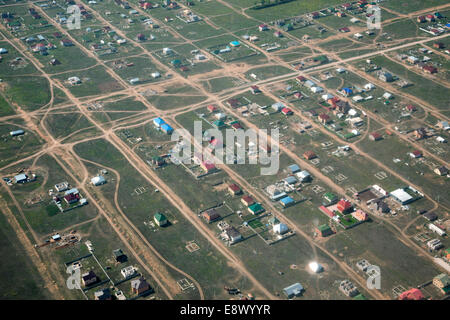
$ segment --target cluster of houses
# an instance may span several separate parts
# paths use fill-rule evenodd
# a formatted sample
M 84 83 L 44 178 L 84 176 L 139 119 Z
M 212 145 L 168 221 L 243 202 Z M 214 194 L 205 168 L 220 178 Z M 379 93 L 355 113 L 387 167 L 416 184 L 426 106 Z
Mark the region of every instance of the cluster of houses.
M 420 69 L 425 73 L 429 74 L 433 74 L 438 73 L 438 69 L 436 64 L 431 62 L 433 60 L 429 56 L 425 55 L 419 58 L 415 55 L 411 54 L 410 55 L 404 54 L 398 54 L 397 57 L 398 60 L 403 61 Z M 418 51 L 423 54 L 432 53 L 432 51 L 425 48 L 419 48 Z M 437 42 L 432 45 L 438 48 L 443 48 L 444 44 Z
M 61 212 L 64 212 L 87 204 L 87 199 L 83 197 L 77 188 L 70 188 L 69 182 L 66 181 L 58 183 L 54 186 L 56 192 L 50 189 L 49 193 L 52 197 L 53 201 Z

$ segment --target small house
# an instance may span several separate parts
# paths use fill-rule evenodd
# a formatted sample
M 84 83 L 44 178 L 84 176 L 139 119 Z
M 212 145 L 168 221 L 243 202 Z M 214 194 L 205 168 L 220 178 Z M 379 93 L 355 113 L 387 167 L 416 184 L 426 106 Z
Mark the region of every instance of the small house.
M 154 220 L 157 225 L 161 227 L 167 225 L 168 223 L 168 221 L 164 214 L 157 212 L 154 216 Z

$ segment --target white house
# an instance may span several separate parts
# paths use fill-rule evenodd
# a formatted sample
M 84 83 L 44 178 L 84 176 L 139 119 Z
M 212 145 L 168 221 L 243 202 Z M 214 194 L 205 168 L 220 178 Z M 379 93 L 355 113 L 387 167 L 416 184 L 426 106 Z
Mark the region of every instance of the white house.
M 97 175 L 99 176 L 94 177 L 91 179 L 91 183 L 95 186 L 97 186 L 102 185 L 106 183 L 106 179 L 101 175 Z
M 285 224 L 281 223 L 280 223 L 273 226 L 273 232 L 281 235 L 289 231 L 288 227 Z

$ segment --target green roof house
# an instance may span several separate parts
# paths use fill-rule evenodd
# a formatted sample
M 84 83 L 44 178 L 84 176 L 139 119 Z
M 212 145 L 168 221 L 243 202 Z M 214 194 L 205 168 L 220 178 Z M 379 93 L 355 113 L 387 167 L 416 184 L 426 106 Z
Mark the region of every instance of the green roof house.
M 217 120 L 213 122 L 213 126 L 217 128 L 218 129 L 222 128 L 226 125 L 225 124 L 224 122 L 220 120 Z
M 334 194 L 330 192 L 326 192 L 324 195 L 325 200 L 330 204 L 333 204 L 337 202 L 338 201 L 338 197 Z
M 161 213 L 156 213 L 154 216 L 154 220 L 157 225 L 160 226 L 165 226 L 168 222 L 167 218 Z
M 265 210 L 262 206 L 262 205 L 258 203 L 254 203 L 248 207 L 249 212 L 255 215 L 259 214 L 265 211 Z
M 316 229 L 316 231 L 320 236 L 325 237 L 329 235 L 333 234 L 333 232 L 331 228 L 326 224 L 325 224 L 318 226 Z

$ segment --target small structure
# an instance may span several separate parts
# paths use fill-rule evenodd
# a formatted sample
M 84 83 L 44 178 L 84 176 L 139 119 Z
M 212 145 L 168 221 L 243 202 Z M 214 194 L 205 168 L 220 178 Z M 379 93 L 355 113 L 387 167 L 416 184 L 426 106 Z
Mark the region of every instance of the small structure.
M 20 130 L 15 130 L 10 132 L 10 136 L 14 137 L 16 136 L 23 135 L 25 133 L 24 130 L 18 129 Z
M 241 203 L 243 203 L 246 207 L 247 205 L 247 207 L 251 205 L 255 202 L 251 196 L 245 196 L 241 198 Z
M 311 160 L 317 157 L 317 155 L 312 151 L 307 151 L 303 153 L 303 157 L 308 160 Z
M 128 259 L 127 257 L 120 248 L 119 249 L 113 250 L 113 255 L 116 261 L 122 263 L 127 261 Z
M 106 183 L 106 179 L 101 175 L 97 175 L 99 176 L 94 177 L 91 179 L 91 183 L 95 186 L 99 186 L 104 184 Z
M 219 213 L 213 208 L 208 210 L 207 210 L 202 213 L 202 217 L 209 223 L 219 220 L 221 217 Z
M 133 293 L 138 295 L 142 294 L 151 290 L 151 288 L 147 281 L 142 277 L 138 278 L 140 279 L 136 279 L 131 281 L 131 289 Z
M 168 221 L 164 214 L 157 212 L 154 216 L 154 220 L 157 225 L 161 227 L 167 225 Z
M 316 231 L 321 237 L 325 237 L 330 235 L 334 233 L 333 232 L 331 228 L 326 224 L 324 224 L 316 227 Z
M 448 274 L 443 273 L 433 278 L 433 285 L 440 289 L 443 294 L 448 294 L 450 291 L 450 278 Z
M 424 300 L 424 298 L 423 294 L 420 290 L 416 288 L 412 288 L 412 289 L 406 291 L 401 294 L 400 293 L 399 300 Z
M 228 185 L 228 190 L 230 194 L 234 196 L 234 195 L 238 195 L 238 194 L 242 193 L 242 191 L 240 187 L 236 184 L 232 184 Z
M 265 211 L 261 204 L 257 203 L 253 203 L 252 205 L 248 206 L 248 210 L 251 214 L 256 215 L 261 213 Z
M 18 183 L 26 183 L 28 180 L 28 176 L 25 174 L 19 174 L 14 177 L 15 182 Z
M 339 290 L 349 297 L 353 297 L 360 293 L 359 292 L 358 290 L 351 281 L 347 280 L 343 280 L 339 285 Z
M 105 288 L 105 289 L 98 291 L 94 292 L 95 300 L 111 300 L 112 298 L 111 293 L 109 288 Z
M 89 286 L 97 282 L 98 280 L 98 278 L 94 272 L 95 271 L 90 270 L 89 272 L 82 274 L 82 282 L 84 286 Z
M 296 283 L 283 289 L 284 294 L 290 299 L 294 298 L 292 297 L 300 296 L 304 290 L 303 286 L 299 283 Z
M 282 223 L 278 223 L 278 224 L 273 225 L 273 232 L 276 234 L 282 235 L 288 232 L 289 230 L 289 229 L 286 224 Z
M 223 235 L 225 238 L 225 239 L 229 241 L 231 245 L 232 244 L 240 241 L 244 238 L 242 236 L 235 227 L 230 227 L 226 229 L 225 229 L 223 233 Z
M 349 212 L 353 209 L 353 205 L 349 201 L 345 199 L 341 199 L 338 203 L 337 205 L 337 209 L 340 213 L 344 214 Z
M 132 266 L 129 266 L 122 269 L 121 268 L 121 273 L 124 279 L 130 278 L 132 276 L 136 273 L 136 269 Z

